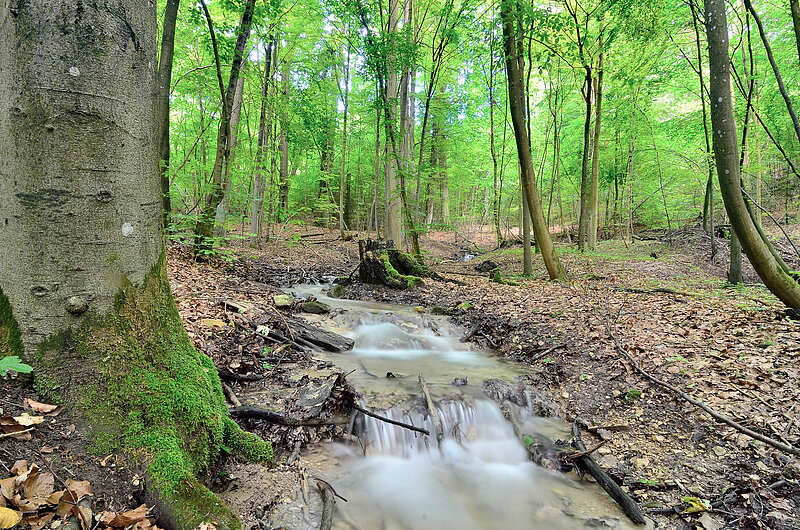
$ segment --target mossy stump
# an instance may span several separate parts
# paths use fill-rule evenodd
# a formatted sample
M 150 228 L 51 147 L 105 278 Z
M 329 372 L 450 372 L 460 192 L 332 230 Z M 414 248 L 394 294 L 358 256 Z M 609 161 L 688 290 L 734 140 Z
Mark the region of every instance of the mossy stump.
M 424 285 L 423 278 L 442 279 L 439 275 L 418 261 L 411 255 L 392 248 L 387 248 L 381 243 L 368 240 L 359 242 L 360 261 L 359 274 L 360 280 L 365 283 L 382 284 L 395 289 L 409 289 L 419 285 Z

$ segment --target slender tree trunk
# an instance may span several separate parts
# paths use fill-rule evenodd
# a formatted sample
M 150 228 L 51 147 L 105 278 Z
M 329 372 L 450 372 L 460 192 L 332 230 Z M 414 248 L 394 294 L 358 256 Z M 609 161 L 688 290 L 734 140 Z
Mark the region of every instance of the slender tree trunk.
M 598 218 L 599 212 L 598 198 L 599 180 L 599 163 L 602 109 L 603 71 L 603 53 L 600 53 L 598 61 L 595 96 L 595 122 L 590 189 L 590 208 L 588 214 L 588 233 L 587 244 L 589 249 L 594 250 L 597 244 Z
M 528 205 L 524 195 L 524 186 L 521 179 L 525 178 L 520 170 L 520 193 L 522 216 L 523 255 L 523 275 L 528 276 L 532 275 L 532 252 L 531 229 L 531 218 Z
M 508 95 L 520 166 L 522 171 L 525 196 L 531 215 L 535 236 L 551 280 L 564 280 L 567 276 L 555 252 L 543 214 L 536 187 L 532 185 L 534 172 L 529 140 L 527 134 L 524 111 L 525 98 L 522 74 L 524 67 L 520 61 L 521 54 L 519 52 L 521 35 L 518 20 L 516 3 L 512 0 L 502 0 L 501 6 L 508 87 Z
M 751 218 L 741 192 L 741 181 L 735 122 L 733 112 L 726 5 L 723 0 L 705 0 L 707 38 L 709 49 L 710 75 L 711 112 L 712 126 L 714 131 L 713 142 L 717 170 L 724 203 L 734 230 L 751 264 L 769 289 L 789 307 L 800 308 L 800 286 L 781 266 L 765 244 Z
M 243 101 L 244 78 L 240 77 L 236 86 L 231 112 L 228 140 L 228 146 L 225 153 L 223 184 L 223 199 L 218 205 L 215 212 L 214 236 L 223 239 L 227 237 L 227 230 L 225 225 L 230 207 L 230 196 L 228 192 L 231 184 L 231 176 L 238 134 L 238 129 Z
M 290 79 L 291 74 L 289 57 L 285 57 L 282 74 L 281 102 L 279 108 L 275 111 L 279 118 L 279 128 L 278 147 L 280 154 L 278 173 L 278 213 L 277 218 L 282 221 L 288 218 L 288 197 L 290 186 L 289 163 L 288 134 L 289 120 L 288 115 Z M 297 167 L 296 164 L 294 170 L 296 171 Z
M 347 139 L 347 128 L 349 95 L 350 63 L 350 49 L 348 44 L 345 68 L 344 85 L 344 108 L 342 132 L 342 142 L 339 189 L 339 226 L 341 239 L 345 239 L 345 232 L 347 228 L 345 225 L 344 213 L 345 209 L 344 204 L 344 187 L 346 159 Z
M 145 471 L 145 501 L 157 504 L 157 514 L 166 527 L 188 529 L 212 521 L 219 530 L 242 527 L 233 512 L 197 479 L 213 465 L 223 444 L 240 455 L 244 442 L 259 461 L 271 460 L 271 448 L 230 421 L 213 361 L 194 350 L 180 320 L 167 277 L 161 226 L 161 188 L 159 180 L 159 122 L 157 117 L 156 30 L 155 3 L 148 0 L 117 0 L 92 5 L 78 0 L 60 0 L 56 9 L 50 0 L 15 2 L 12 16 L 4 3 L 0 36 L 0 210 L 5 221 L 0 226 L 0 357 L 18 354 L 34 366 L 34 387 L 46 400 L 58 400 L 89 425 L 93 441 Z
M 180 0 L 167 0 L 165 7 L 158 75 L 158 98 L 157 117 L 160 134 L 160 142 L 159 146 L 161 194 L 162 198 L 162 224 L 165 230 L 169 228 L 171 211 L 169 166 L 170 154 L 169 113 L 169 100 L 174 49 L 175 28 Z
M 578 246 L 579 250 L 584 251 L 588 242 L 589 222 L 589 210 L 591 209 L 590 196 L 589 170 L 592 105 L 592 73 L 590 65 L 584 65 L 585 74 L 584 81 L 585 110 L 584 125 L 583 149 L 581 169 L 580 210 L 578 234 Z
M 393 137 L 392 128 L 396 127 L 397 106 L 396 102 L 398 95 L 398 75 L 394 67 L 388 73 L 383 102 L 387 107 L 384 111 L 386 115 L 384 126 L 387 132 L 385 141 L 387 154 L 385 162 L 385 193 L 386 197 L 385 220 L 385 238 L 393 242 L 396 248 L 402 248 L 403 237 L 401 226 L 401 204 L 398 187 L 397 176 L 397 161 L 393 154 L 393 148 L 389 145 Z M 397 35 L 399 0 L 391 0 L 389 10 L 388 33 L 393 36 Z
M 260 248 L 261 244 L 263 213 L 263 204 L 266 180 L 265 176 L 266 168 L 264 164 L 267 148 L 267 103 L 271 78 L 273 49 L 275 45 L 275 39 L 273 34 L 266 48 L 265 65 L 261 98 L 261 104 L 253 186 L 253 200 L 251 213 L 250 246 L 256 248 Z
M 800 0 L 790 0 L 790 8 L 797 49 L 798 55 L 799 60 L 800 58 Z
M 770 64 L 777 82 L 779 90 L 791 119 L 798 142 L 800 142 L 800 123 L 794 109 L 788 92 L 785 87 L 783 80 L 772 52 L 771 46 L 761 19 L 752 4 L 751 0 L 744 0 L 744 4 L 748 11 L 753 17 L 755 21 Z M 800 55 L 800 43 L 798 43 L 798 52 Z M 793 23 L 797 22 L 793 15 Z M 797 25 L 794 30 L 797 31 Z
M 211 190 L 199 215 L 195 227 L 195 252 L 197 256 L 201 257 L 210 252 L 213 246 L 213 231 L 216 208 L 224 198 L 223 179 L 223 164 L 229 144 L 227 139 L 230 132 L 230 119 L 232 106 L 240 71 L 244 58 L 244 50 L 249 37 L 255 3 L 255 0 L 248 0 L 240 22 L 227 91 L 223 85 L 219 58 L 217 52 L 216 57 L 218 79 L 223 100 L 223 104 L 218 133 L 215 160 L 212 172 Z M 214 47 L 216 53 L 216 37 L 214 33 L 211 18 L 203 3 Z

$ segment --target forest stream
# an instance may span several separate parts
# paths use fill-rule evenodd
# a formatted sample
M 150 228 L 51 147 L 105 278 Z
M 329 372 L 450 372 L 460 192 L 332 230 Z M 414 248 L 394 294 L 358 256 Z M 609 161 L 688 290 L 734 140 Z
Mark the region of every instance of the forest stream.
M 486 381 L 511 380 L 522 373 L 522 368 L 458 341 L 463 332 L 444 317 L 416 313 L 411 307 L 381 303 L 326 298 L 323 287 L 303 285 L 292 288 L 291 293 L 299 298 L 315 297 L 335 308 L 328 316 L 319 318 L 325 328 L 355 339 L 354 349 L 344 353 L 315 353 L 348 373 L 347 378 L 364 397 L 364 403 L 388 417 L 434 431 L 433 419 L 426 412 L 417 374 L 423 374 L 442 421 L 445 438 L 438 448 L 436 439 L 362 415 L 351 426 L 362 446 L 333 443 L 316 450 L 320 473 L 347 502 L 337 501 L 333 528 L 491 529 L 528 528 L 568 529 L 598 527 L 632 528 L 625 516 L 598 486 L 535 466 L 498 405 L 484 391 Z M 298 490 L 296 502 L 287 502 L 273 514 L 272 526 L 305 529 L 318 524 L 321 507 L 315 487 L 308 493 Z M 523 431 L 531 436 L 550 440 L 570 438 L 569 425 L 556 420 L 536 417 L 531 410 L 513 405 Z

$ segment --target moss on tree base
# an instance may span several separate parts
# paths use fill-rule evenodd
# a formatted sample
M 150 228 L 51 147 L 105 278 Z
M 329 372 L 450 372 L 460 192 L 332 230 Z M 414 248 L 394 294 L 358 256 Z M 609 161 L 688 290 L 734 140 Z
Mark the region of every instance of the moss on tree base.
M 198 480 L 216 459 L 223 443 L 234 453 L 256 462 L 271 462 L 272 446 L 250 433 L 246 433 L 229 418 L 217 372 L 210 358 L 195 351 L 183 327 L 169 287 L 163 255 L 140 287 L 125 281 L 117 296 L 114 309 L 105 315 L 88 314 L 78 326 L 60 333 L 42 344 L 34 361 L 36 390 L 50 399 L 74 406 L 86 417 L 92 432 L 93 451 L 102 454 L 120 452 L 145 466 L 151 498 L 159 502 L 159 515 L 175 528 L 194 528 L 202 521 L 214 522 L 218 528 L 241 528 L 238 518 L 219 499 Z

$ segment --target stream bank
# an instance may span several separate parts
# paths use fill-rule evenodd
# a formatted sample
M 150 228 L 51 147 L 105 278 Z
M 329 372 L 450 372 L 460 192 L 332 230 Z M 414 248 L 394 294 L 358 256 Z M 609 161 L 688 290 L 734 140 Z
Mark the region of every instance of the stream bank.
M 799 507 L 797 461 L 712 422 L 706 415 L 644 383 L 614 351 L 605 329 L 604 314 L 614 315 L 614 331 L 647 368 L 736 418 L 747 418 L 761 430 L 777 429 L 796 443 L 797 426 L 784 419 L 797 399 L 798 373 L 791 360 L 800 336 L 795 324 L 784 320 L 779 305 L 757 286 L 738 291 L 725 290 L 717 272 L 699 268 L 695 255 L 675 253 L 664 247 L 620 248 L 585 257 L 565 252 L 563 259 L 573 274 L 573 282 L 566 285 L 519 277 L 518 255 L 512 250 L 490 256 L 507 276 L 521 281 L 521 287 L 492 285 L 473 267 L 487 255 L 470 262 L 444 261 L 457 248 L 435 242 L 427 248 L 442 261 L 436 268 L 447 277 L 464 280 L 463 286 L 433 282 L 412 291 L 397 291 L 355 284 L 347 287 L 347 296 L 424 307 L 427 312 L 441 305 L 467 330 L 480 323 L 474 341 L 487 347 L 486 335 L 499 345 L 500 354 L 527 363 L 525 381 L 565 419 L 583 418 L 599 435 L 586 441 L 588 446 L 609 438 L 596 454 L 601 462 L 646 509 L 663 510 L 674 506 L 685 507 L 683 497 L 698 497 L 715 505 L 711 513 L 689 515 L 653 514 L 658 528 L 708 528 L 726 524 L 746 528 L 797 528 Z M 204 317 L 226 316 L 215 304 L 196 300 L 205 292 L 211 299 L 227 292 L 246 297 L 240 290 L 266 290 L 264 281 L 291 282 L 316 274 L 347 275 L 354 269 L 358 251 L 354 243 L 341 243 L 288 247 L 278 244 L 230 272 L 202 268 L 202 278 L 186 282 L 184 294 L 191 293 L 181 311 L 190 326 Z M 261 501 L 276 507 L 299 483 L 297 466 L 282 466 L 253 476 L 260 481 L 286 475 L 286 488 L 279 485 Z M 222 469 L 237 478 L 220 487 L 251 482 L 247 474 L 239 473 L 236 462 L 226 462 Z M 292 455 L 291 436 L 266 434 L 279 448 L 287 438 L 284 459 Z M 553 345 L 568 344 L 532 361 Z M 658 287 L 673 289 L 674 293 L 653 291 Z M 319 499 L 311 484 L 311 502 Z M 314 470 L 312 451 L 307 467 Z M 212 351 L 215 361 L 224 354 Z M 234 340 L 231 355 L 238 355 Z M 275 368 L 277 381 L 283 368 Z M 301 435 L 314 440 L 314 433 Z M 754 396 L 768 399 L 768 405 Z

